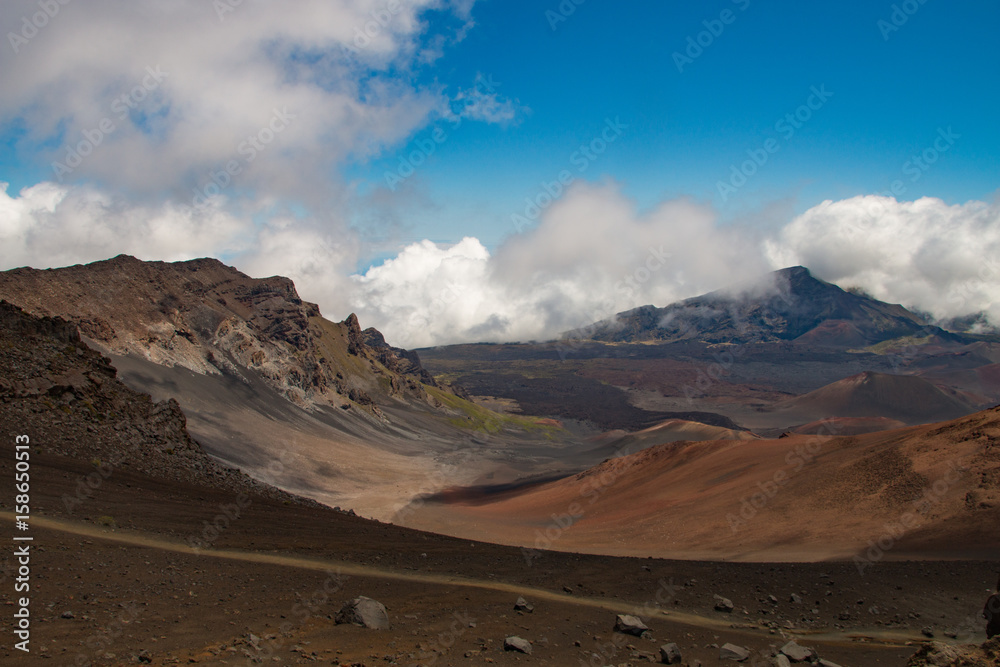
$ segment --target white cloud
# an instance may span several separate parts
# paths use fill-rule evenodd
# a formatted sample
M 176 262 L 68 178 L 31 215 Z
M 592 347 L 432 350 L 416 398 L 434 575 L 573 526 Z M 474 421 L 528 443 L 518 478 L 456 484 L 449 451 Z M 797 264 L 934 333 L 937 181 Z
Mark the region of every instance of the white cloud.
M 910 203 L 880 196 L 860 196 L 836 202 L 826 201 L 794 219 L 765 244 L 765 252 L 774 268 L 797 264 L 809 267 L 818 276 L 841 285 L 862 287 L 877 298 L 924 311 L 942 319 L 986 311 L 994 325 L 1000 322 L 1000 203 L 973 202 L 951 206 L 936 198 L 923 198 Z
M 378 327 L 394 345 L 413 347 L 455 342 L 546 339 L 638 305 L 653 303 L 660 305 L 766 271 L 761 253 L 746 255 L 739 232 L 718 229 L 713 209 L 685 200 L 669 201 L 643 214 L 613 186 L 579 185 L 572 187 L 562 199 L 547 210 L 537 229 L 511 238 L 491 256 L 477 240 L 468 238 L 450 248 L 426 241 L 410 245 L 395 258 L 357 277 L 351 305 L 364 323 Z
M 455 97 L 452 107 L 452 114 L 458 117 L 493 123 L 507 124 L 516 121 L 529 110 L 518 101 L 507 98 L 499 94 L 497 90 L 502 84 L 480 74 L 477 78 L 475 86 L 469 89 L 460 91 Z
M 300 201 L 319 211 L 341 194 L 330 172 L 349 159 L 368 157 L 407 138 L 434 116 L 450 114 L 450 101 L 441 86 L 417 87 L 411 73 L 431 35 L 423 13 L 432 10 L 453 13 L 466 30 L 472 1 L 418 0 L 388 4 L 385 0 L 297 0 L 279 3 L 246 0 L 223 14 L 216 10 L 236 3 L 194 0 L 115 2 L 97 0 L 67 4 L 15 52 L 8 44 L 0 52 L 0 124 L 24 127 L 21 150 L 40 156 L 44 164 L 78 162 L 70 153 L 78 147 L 87 153 L 64 179 L 69 183 L 95 180 L 128 196 L 169 196 L 180 202 L 191 202 L 195 188 L 211 187 L 211 176 L 235 160 L 241 171 L 223 191 L 231 198 L 272 196 Z M 34 0 L 0 3 L 0 25 L 16 26 L 40 9 Z M 275 109 L 295 117 L 273 133 Z M 246 141 L 257 136 L 261 151 Z
M 824 202 L 784 225 L 770 238 L 758 239 L 747 229 L 721 227 L 712 208 L 683 199 L 664 202 L 650 212 L 641 212 L 614 186 L 577 185 L 546 211 L 536 229 L 510 238 L 491 255 L 473 238 L 447 248 L 426 241 L 408 246 L 399 256 L 357 278 L 350 303 L 366 323 L 380 328 L 394 344 L 413 347 L 454 342 L 546 339 L 644 303 L 660 306 L 749 279 L 771 270 L 802 264 L 820 277 L 843 286 L 860 286 L 879 299 L 928 312 L 942 319 L 986 311 L 994 326 L 1000 321 L 1000 206 L 978 202 L 953 207 L 933 198 L 904 203 L 881 197 L 858 197 L 838 202 Z
M 646 303 L 660 306 L 758 276 L 768 270 L 799 264 L 810 267 L 817 276 L 839 284 L 862 287 L 876 297 L 947 318 L 985 311 L 995 326 L 1000 321 L 1000 206 L 977 201 L 954 207 L 929 197 L 910 203 L 872 196 L 820 204 L 779 228 L 770 238 L 758 239 L 747 229 L 720 226 L 713 208 L 685 199 L 667 201 L 648 211 L 640 211 L 615 185 L 576 184 L 543 214 L 536 228 L 508 239 L 491 254 L 475 237 L 449 245 L 423 241 L 406 246 L 394 257 L 360 275 L 352 275 L 363 247 L 357 235 L 343 234 L 337 223 L 272 214 L 263 224 L 251 225 L 252 209 L 237 218 L 213 204 L 202 210 L 168 204 L 153 206 L 131 204 L 91 187 L 42 183 L 13 196 L 0 186 L 0 270 L 22 265 L 55 266 L 99 260 L 123 252 L 147 259 L 179 260 L 203 256 L 225 256 L 240 269 L 254 276 L 284 275 L 294 279 L 302 297 L 319 303 L 325 315 L 338 320 L 356 311 L 363 325 L 378 327 L 392 344 L 411 348 L 456 342 L 542 340 Z
M 44 258 L 44 266 L 58 266 L 101 260 L 120 253 L 132 254 L 140 258 L 173 261 L 212 255 L 217 256 L 245 250 L 254 238 L 252 225 L 210 206 L 201 211 L 168 203 L 155 206 L 136 205 L 114 198 L 99 190 L 84 186 L 70 187 L 47 182 L 22 190 L 16 198 L 7 193 L 7 183 L 0 184 L 0 268 L 6 269 L 21 266 L 39 266 L 39 258 Z

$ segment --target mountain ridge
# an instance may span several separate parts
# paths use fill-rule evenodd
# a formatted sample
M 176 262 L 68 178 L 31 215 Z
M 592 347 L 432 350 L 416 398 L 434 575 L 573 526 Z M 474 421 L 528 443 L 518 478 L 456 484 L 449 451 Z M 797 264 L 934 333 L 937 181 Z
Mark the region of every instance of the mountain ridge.
M 813 276 L 810 270 L 800 265 L 776 271 L 744 284 L 727 287 L 660 307 L 647 305 L 619 313 L 613 318 L 564 334 L 565 338 L 580 338 L 608 342 L 672 342 L 695 340 L 711 343 L 800 342 L 816 346 L 847 347 L 865 346 L 919 333 L 953 339 L 955 335 L 927 322 L 901 305 L 882 302 L 862 294 L 853 293 Z
M 181 262 L 145 262 L 124 254 L 108 260 L 56 269 L 20 268 L 0 273 L 0 296 L 32 313 L 47 316 L 61 316 L 74 321 L 83 336 L 109 353 L 135 355 L 164 366 L 180 366 L 200 374 L 229 374 L 243 377 L 249 369 L 287 398 L 304 407 L 330 406 L 341 407 L 349 402 L 376 412 L 374 396 L 427 400 L 421 383 L 434 384 L 415 354 L 386 345 L 380 334 L 363 333 L 354 314 L 339 324 L 325 319 L 316 304 L 302 300 L 291 279 L 279 276 L 254 279 L 216 259 L 203 258 Z

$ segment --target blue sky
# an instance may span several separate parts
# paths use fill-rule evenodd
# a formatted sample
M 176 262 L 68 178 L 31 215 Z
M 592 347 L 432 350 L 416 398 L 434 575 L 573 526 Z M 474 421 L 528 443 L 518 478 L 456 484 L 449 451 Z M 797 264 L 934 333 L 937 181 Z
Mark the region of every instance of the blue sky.
M 715 0 L 699 3 L 554 0 L 242 0 L 66 4 L 34 29 L 38 0 L 11 0 L 0 7 L 0 184 L 0 270 L 25 265 L 47 267 L 99 260 L 122 253 L 163 261 L 215 256 L 254 276 L 285 275 L 334 319 L 353 312 L 406 347 L 473 340 L 520 340 L 552 336 L 638 305 L 669 303 L 793 264 L 807 264 L 822 278 L 946 318 L 979 312 L 1000 328 L 1000 133 L 996 121 L 1000 76 L 1000 4 L 986 0 L 810 3 Z M 660 267 L 632 290 L 620 287 L 648 262 Z M 69 171 L 57 168 L 78 149 L 87 154 Z M 118 114 L 123 94 L 133 111 Z
M 797 3 L 787 2 L 629 3 L 585 2 L 553 30 L 541 8 L 558 8 L 558 3 L 490 1 L 475 6 L 476 28 L 422 76 L 460 88 L 484 74 L 501 84 L 497 90 L 529 109 L 510 125 L 467 124 L 455 131 L 417 173 L 420 189 L 442 208 L 414 217 L 412 237 L 452 240 L 472 232 L 491 246 L 512 230 L 508 215 L 524 208 L 523 198 L 537 194 L 540 182 L 554 178 L 580 144 L 590 140 L 610 116 L 630 125 L 621 138 L 582 176 L 588 179 L 615 178 L 645 207 L 665 197 L 688 195 L 716 204 L 725 216 L 734 217 L 778 199 L 794 198 L 796 212 L 822 201 L 887 190 L 910 158 L 933 144 L 939 128 L 952 128 L 962 138 L 914 183 L 908 174 L 905 200 L 934 195 L 950 202 L 989 198 L 999 185 L 1000 128 L 997 123 L 1000 6 L 991 2 L 926 2 L 896 30 L 883 32 L 878 21 L 892 21 L 892 2 Z M 716 184 L 769 137 L 777 137 L 775 123 L 807 101 L 812 86 L 825 85 L 833 95 L 740 191 L 723 204 Z M 732 11 L 732 21 L 681 73 L 673 57 L 725 10 Z M 416 144 L 387 149 L 383 159 L 349 169 L 348 174 L 374 183 Z

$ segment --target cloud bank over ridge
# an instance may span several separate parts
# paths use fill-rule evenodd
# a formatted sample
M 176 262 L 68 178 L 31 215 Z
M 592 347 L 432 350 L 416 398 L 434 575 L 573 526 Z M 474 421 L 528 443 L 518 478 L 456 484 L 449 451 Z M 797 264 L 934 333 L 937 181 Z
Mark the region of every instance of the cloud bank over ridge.
M 5 269 L 20 265 L 55 266 L 99 260 L 123 251 L 147 259 L 177 260 L 202 256 L 222 256 L 254 276 L 281 274 L 294 278 L 304 298 L 318 301 L 328 317 L 339 318 L 356 311 L 364 325 L 380 328 L 394 345 L 417 347 L 459 342 L 541 340 L 643 304 L 662 305 L 755 277 L 770 270 L 801 263 L 825 280 L 863 289 L 882 300 L 901 303 L 942 319 L 984 312 L 995 326 L 1000 318 L 1000 204 L 979 202 L 952 206 L 932 197 L 904 203 L 887 197 L 863 196 L 817 205 L 766 235 L 756 229 L 721 225 L 713 208 L 684 198 L 666 201 L 643 212 L 614 184 L 577 184 L 543 214 L 536 228 L 511 236 L 491 252 L 476 238 L 468 237 L 450 245 L 425 240 L 402 247 L 395 256 L 358 274 L 353 267 L 360 250 L 356 238 L 348 235 L 336 240 L 290 218 L 277 217 L 259 226 L 215 208 L 199 211 L 167 204 L 157 207 L 127 205 L 92 188 L 43 183 L 14 195 L 0 192 L 0 239 Z

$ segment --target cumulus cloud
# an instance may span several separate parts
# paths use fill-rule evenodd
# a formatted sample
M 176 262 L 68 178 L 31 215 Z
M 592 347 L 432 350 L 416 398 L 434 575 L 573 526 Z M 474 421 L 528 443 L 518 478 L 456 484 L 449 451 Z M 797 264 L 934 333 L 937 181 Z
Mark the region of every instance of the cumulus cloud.
M 152 206 L 136 205 L 89 186 L 67 186 L 46 182 L 23 190 L 16 196 L 10 196 L 5 183 L 0 183 L 0 259 L 3 269 L 21 266 L 37 266 L 40 258 L 45 257 L 45 266 L 58 266 L 101 260 L 120 253 L 132 254 L 141 258 L 174 261 L 206 256 L 220 256 L 244 251 L 253 238 L 252 224 L 210 206 L 200 210 L 168 203 Z
M 318 302 L 326 316 L 338 319 L 356 311 L 364 325 L 378 327 L 392 344 L 411 348 L 459 342 L 545 340 L 643 304 L 662 305 L 752 279 L 770 270 L 802 264 L 820 277 L 845 287 L 858 286 L 881 300 L 905 305 L 943 319 L 983 313 L 995 327 L 1000 321 L 1000 204 L 978 202 L 952 206 L 931 197 L 908 203 L 884 197 L 861 197 L 819 204 L 762 239 L 750 228 L 721 225 L 712 207 L 686 199 L 669 200 L 643 212 L 613 184 L 580 183 L 545 211 L 535 228 L 510 237 L 492 252 L 471 236 L 451 245 L 426 240 L 403 247 L 394 257 L 357 275 L 354 270 L 364 243 L 355 235 L 343 234 L 338 226 L 288 214 L 272 215 L 258 225 L 247 222 L 253 215 L 235 216 L 213 204 L 200 209 L 169 204 L 139 206 L 92 187 L 42 183 L 12 197 L 0 183 L 0 260 L 5 268 L 38 264 L 37 257 L 45 257 L 47 267 L 93 261 L 124 252 L 146 259 L 182 260 L 201 256 L 221 256 L 252 276 L 284 275 L 293 278 L 303 298 Z
M 394 344 L 412 347 L 456 342 L 547 339 L 642 304 L 660 305 L 759 274 L 767 269 L 761 253 L 745 251 L 753 245 L 745 233 L 719 227 L 713 209 L 684 199 L 665 202 L 651 211 L 642 212 L 614 186 L 581 184 L 572 187 L 563 198 L 548 209 L 535 229 L 509 238 L 492 256 L 476 239 L 468 238 L 450 247 L 425 241 L 408 246 L 396 257 L 356 278 L 352 305 L 362 319 L 381 329 Z
M 192 202 L 199 191 L 213 194 L 215 182 L 228 198 L 271 196 L 305 202 L 319 209 L 339 194 L 329 172 L 349 159 L 363 159 L 405 139 L 436 115 L 448 115 L 453 101 L 440 85 L 417 87 L 410 72 L 429 59 L 425 52 L 436 38 L 457 39 L 470 25 L 471 0 L 412 0 L 408 2 L 301 0 L 273 3 L 250 0 L 240 3 L 195 0 L 115 2 L 66 3 L 38 29 L 24 29 L 30 38 L 0 50 L 0 61 L 6 74 L 0 81 L 0 125 L 18 129 L 18 150 L 54 167 L 52 180 L 97 182 L 132 196 L 168 195 L 179 202 Z M 0 24 L 17 27 L 40 10 L 33 0 L 0 3 Z M 455 18 L 457 35 L 441 35 L 443 21 L 432 35 L 425 16 L 431 10 Z M 497 99 L 485 119 L 504 116 L 504 100 Z M 223 174 L 231 162 L 238 174 Z
M 949 205 L 939 199 L 927 197 L 911 202 L 880 196 L 860 196 L 835 202 L 825 201 L 790 222 L 765 244 L 764 249 L 773 267 L 801 264 L 813 270 L 817 276 L 844 286 L 858 286 L 879 299 L 918 309 L 940 320 L 984 312 L 995 326 L 1000 322 L 1000 204 L 973 201 L 960 205 Z
M 860 287 L 881 300 L 902 304 L 942 320 L 983 312 L 995 327 L 1000 318 L 1000 205 L 977 202 L 950 206 L 935 198 L 902 203 L 886 197 L 861 197 L 820 204 L 781 226 L 769 238 L 757 238 L 750 229 L 721 226 L 712 208 L 684 199 L 667 201 L 643 213 L 614 186 L 578 184 L 546 212 L 535 229 L 509 238 L 491 255 L 475 238 L 447 247 L 426 241 L 408 246 L 398 256 L 356 278 L 350 306 L 396 344 L 413 347 L 456 342 L 549 339 L 641 304 L 661 305 L 750 280 L 772 270 L 797 265 L 807 266 L 819 277 L 846 287 Z

